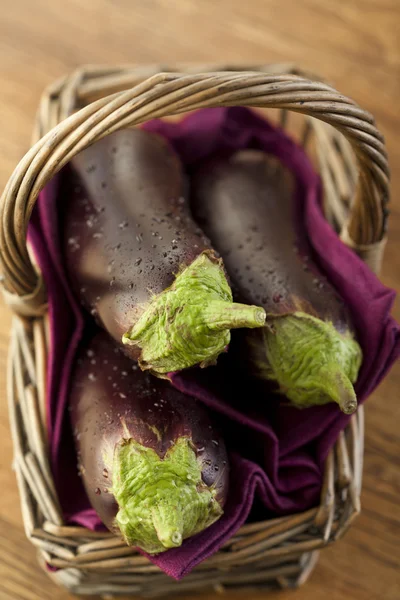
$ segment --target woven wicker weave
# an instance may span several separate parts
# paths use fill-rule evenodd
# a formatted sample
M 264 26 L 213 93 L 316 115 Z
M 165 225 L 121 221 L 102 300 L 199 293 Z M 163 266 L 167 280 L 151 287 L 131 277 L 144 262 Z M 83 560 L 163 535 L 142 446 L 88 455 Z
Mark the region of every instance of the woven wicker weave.
M 363 410 L 359 409 L 327 458 L 320 506 L 302 514 L 246 525 L 215 555 L 201 564 L 181 582 L 175 583 L 147 560 L 110 533 L 98 533 L 64 524 L 48 463 L 45 426 L 46 363 L 49 339 L 45 287 L 36 267 L 32 263 L 26 247 L 26 229 L 37 195 L 47 182 L 80 150 L 114 131 L 156 117 L 165 117 L 208 106 L 237 105 L 279 109 L 280 121 L 285 128 L 300 119 L 288 119 L 290 110 L 301 114 L 300 141 L 316 155 L 324 186 L 324 206 L 326 217 L 340 232 L 342 239 L 362 257 L 375 272 L 379 271 L 385 240 L 389 173 L 383 138 L 377 130 L 372 116 L 314 76 L 302 73 L 292 65 L 272 65 L 238 68 L 224 65 L 219 67 L 141 68 L 84 68 L 53 84 L 43 95 L 37 116 L 33 146 L 16 168 L 3 193 L 0 217 L 0 246 L 5 298 L 14 313 L 11 340 L 8 380 L 9 410 L 15 457 L 14 464 L 20 492 L 25 533 L 38 550 L 40 563 L 60 568 L 50 576 L 75 593 L 104 595 L 133 594 L 147 597 L 196 591 L 299 586 L 306 580 L 316 561 L 319 549 L 341 537 L 359 511 L 363 453 Z

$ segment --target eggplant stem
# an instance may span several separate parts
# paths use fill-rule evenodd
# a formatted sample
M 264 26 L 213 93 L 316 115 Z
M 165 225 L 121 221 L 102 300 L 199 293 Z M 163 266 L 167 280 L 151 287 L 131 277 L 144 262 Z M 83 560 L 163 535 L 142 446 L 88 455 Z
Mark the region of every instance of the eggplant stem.
M 202 531 L 218 520 L 224 511 L 216 498 L 216 491 L 204 483 L 202 479 L 201 467 L 197 460 L 191 439 L 187 437 L 181 437 L 176 439 L 162 459 L 154 449 L 139 444 L 133 439 L 123 440 L 116 446 L 113 461 L 113 480 L 112 491 L 119 507 L 115 520 L 115 526 L 121 533 L 128 545 L 135 546 L 151 554 L 163 552 L 171 548 L 180 546 L 183 540 Z
M 143 370 L 148 369 L 158 376 L 197 365 L 207 366 L 214 363 L 221 352 L 225 351 L 230 341 L 230 329 L 241 327 L 262 327 L 265 321 L 265 312 L 262 308 L 233 303 L 232 294 L 221 259 L 216 258 L 212 251 L 205 251 L 179 273 L 171 287 L 152 297 L 149 303 L 131 329 L 122 336 L 123 344 L 136 345 L 141 349 L 139 364 Z
M 353 385 L 357 378 L 362 359 L 362 350 L 349 331 L 343 334 L 338 332 L 331 323 L 301 312 L 282 315 L 267 315 L 267 325 L 273 326 L 263 328 L 264 350 L 269 368 L 263 371 L 264 376 L 278 384 L 280 392 L 298 407 L 304 407 L 336 402 L 345 414 L 351 414 L 357 409 L 357 400 Z
M 262 327 L 265 323 L 266 315 L 265 310 L 257 306 L 253 306 L 238 303 L 234 303 L 219 301 L 212 301 L 207 307 L 204 312 L 204 319 L 209 329 L 213 331 L 220 331 L 228 329 L 247 328 L 255 328 Z
M 352 414 L 356 411 L 357 407 L 357 398 L 352 384 L 349 378 L 341 371 L 336 371 L 332 378 L 336 385 L 337 395 L 337 399 L 333 397 L 331 398 L 337 402 L 342 411 L 346 414 Z

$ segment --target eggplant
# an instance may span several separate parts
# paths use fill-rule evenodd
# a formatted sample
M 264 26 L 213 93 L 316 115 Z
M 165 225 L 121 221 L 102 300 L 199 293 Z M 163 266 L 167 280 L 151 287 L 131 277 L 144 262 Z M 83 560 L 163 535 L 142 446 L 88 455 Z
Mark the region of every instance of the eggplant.
M 222 257 L 231 280 L 234 297 L 241 301 L 260 304 L 267 313 L 265 328 L 251 335 L 246 335 L 253 373 L 272 383 L 277 392 L 286 396 L 291 402 L 300 407 L 337 402 L 344 413 L 350 414 L 356 410 L 357 402 L 354 386 L 362 360 L 361 348 L 356 340 L 350 317 L 342 300 L 299 245 L 297 227 L 300 217 L 295 199 L 296 184 L 293 176 L 276 158 L 259 151 L 245 150 L 224 158 L 215 158 L 204 163 L 193 173 L 191 206 L 194 216 Z
M 185 196 L 185 179 L 179 159 L 167 142 L 159 136 L 139 129 L 130 129 L 114 133 L 94 144 L 73 158 L 64 173 L 61 192 L 64 210 L 62 217 L 63 247 L 66 269 L 73 289 L 78 298 L 116 341 L 124 344 L 126 353 L 140 364 L 140 368 L 161 375 L 198 364 L 205 366 L 215 363 L 217 357 L 229 345 L 231 328 L 263 326 L 266 314 L 262 308 L 233 303 L 223 264 L 193 220 Z
M 113 532 L 123 537 L 127 544 L 140 548 L 149 553 L 158 553 L 181 545 L 183 540 L 205 529 L 220 518 L 228 492 L 229 466 L 224 442 L 203 408 L 194 400 L 172 387 L 168 382 L 141 371 L 119 348 L 106 332 L 100 330 L 79 350 L 73 374 L 69 400 L 71 421 L 77 452 L 79 469 L 90 502 L 105 525 Z

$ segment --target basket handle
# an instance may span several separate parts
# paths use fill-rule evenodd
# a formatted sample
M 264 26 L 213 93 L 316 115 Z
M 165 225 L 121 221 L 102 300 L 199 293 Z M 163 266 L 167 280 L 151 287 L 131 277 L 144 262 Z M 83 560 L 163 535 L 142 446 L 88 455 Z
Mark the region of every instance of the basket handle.
M 13 309 L 26 315 L 32 305 L 32 314 L 39 314 L 38 298 L 44 298 L 44 284 L 30 258 L 26 243 L 27 226 L 38 194 L 57 172 L 80 151 L 109 134 L 125 127 L 136 125 L 153 118 L 159 118 L 207 107 L 226 106 L 247 106 L 284 109 L 301 113 L 331 124 L 349 140 L 357 159 L 360 175 L 350 217 L 341 235 L 343 240 L 361 254 L 381 251 L 384 244 L 389 196 L 389 170 L 383 137 L 376 128 L 372 115 L 325 83 L 290 74 L 262 73 L 249 71 L 207 73 L 159 73 L 144 80 L 128 90 L 117 92 L 93 102 L 59 123 L 44 135 L 27 153 L 17 166 L 9 180 L 2 195 L 0 221 L 0 253 L 4 287 L 10 303 L 11 296 L 17 296 L 12 300 Z

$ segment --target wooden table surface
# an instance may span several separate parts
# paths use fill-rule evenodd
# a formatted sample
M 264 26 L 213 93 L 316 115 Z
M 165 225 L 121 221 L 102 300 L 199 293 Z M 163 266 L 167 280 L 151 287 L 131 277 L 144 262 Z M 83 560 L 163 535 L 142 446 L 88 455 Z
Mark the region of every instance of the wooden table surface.
M 182 61 L 247 63 L 256 62 L 297 62 L 305 68 L 325 75 L 342 92 L 353 97 L 374 115 L 387 141 L 393 176 L 393 196 L 390 232 L 382 278 L 387 285 L 398 289 L 400 285 L 400 115 L 400 0 L 223 0 L 9 0 L 1 2 L 0 25 L 0 186 L 4 186 L 13 169 L 28 147 L 35 111 L 42 89 L 53 80 L 84 63 L 171 63 Z M 366 412 L 366 442 L 362 513 L 344 539 L 323 552 L 318 565 L 305 587 L 294 592 L 276 593 L 278 599 L 315 600 L 327 597 L 331 600 L 395 600 L 400 598 L 400 487 L 399 468 L 400 368 L 398 364 L 369 401 Z M 8 426 L 5 389 L 5 375 L 10 313 L 2 303 L 0 313 L 0 599 L 47 600 L 72 598 L 69 594 L 57 588 L 37 566 L 34 548 L 24 538 L 16 483 L 11 469 L 12 447 Z M 400 318 L 399 301 L 393 313 Z M 265 597 L 255 593 L 253 598 Z

